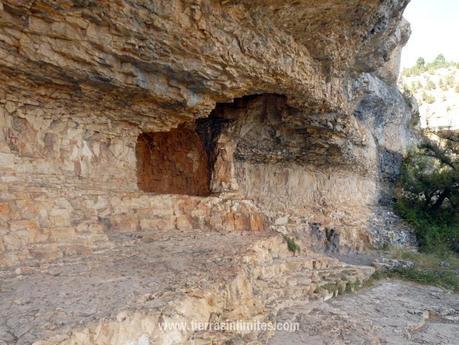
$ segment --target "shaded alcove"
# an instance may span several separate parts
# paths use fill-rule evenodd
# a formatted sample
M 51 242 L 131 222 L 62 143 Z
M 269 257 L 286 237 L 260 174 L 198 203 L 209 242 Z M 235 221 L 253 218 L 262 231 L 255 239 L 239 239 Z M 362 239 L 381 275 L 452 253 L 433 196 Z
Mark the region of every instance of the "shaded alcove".
M 302 154 L 296 147 L 302 147 L 298 144 L 292 148 L 291 142 L 304 141 L 304 135 L 288 127 L 282 117 L 289 109 L 284 96 L 273 94 L 260 94 L 237 98 L 229 103 L 217 103 L 215 108 L 208 117 L 184 124 L 167 132 L 153 132 L 141 134 L 138 138 L 136 148 L 138 185 L 141 191 L 165 194 L 183 194 L 205 196 L 222 193 L 239 191 L 235 161 L 259 163 L 277 162 L 286 156 L 287 160 Z
M 138 137 L 136 147 L 137 169 L 138 186 L 141 191 L 165 194 L 184 194 L 202 196 L 210 195 L 210 174 L 208 154 L 200 137 L 193 128 L 188 128 L 180 125 L 178 128 L 165 132 L 159 132 L 143 133 Z

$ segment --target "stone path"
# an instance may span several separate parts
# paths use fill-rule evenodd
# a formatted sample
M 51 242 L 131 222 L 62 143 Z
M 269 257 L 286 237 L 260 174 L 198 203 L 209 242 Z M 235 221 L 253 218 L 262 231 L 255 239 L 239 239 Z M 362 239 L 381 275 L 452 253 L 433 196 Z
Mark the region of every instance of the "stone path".
M 347 295 L 322 303 L 299 305 L 281 310 L 277 316 L 278 321 L 295 320 L 300 323 L 300 331 L 293 333 L 279 332 L 269 341 L 269 345 L 297 344 L 320 345 L 342 345 L 346 344 L 359 345 L 381 344 L 394 345 L 412 345 L 417 344 L 434 345 L 452 345 L 459 344 L 459 296 L 438 288 L 418 285 L 413 283 L 394 281 L 381 281 L 374 287 L 361 290 L 356 294 Z

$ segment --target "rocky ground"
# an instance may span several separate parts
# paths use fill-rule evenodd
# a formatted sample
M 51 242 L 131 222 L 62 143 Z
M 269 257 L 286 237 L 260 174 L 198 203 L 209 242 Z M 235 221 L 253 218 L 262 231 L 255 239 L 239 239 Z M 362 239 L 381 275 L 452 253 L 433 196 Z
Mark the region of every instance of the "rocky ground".
M 459 296 L 438 288 L 417 285 L 412 283 L 396 281 L 382 281 L 372 287 L 361 290 L 355 294 L 343 296 L 323 303 L 309 304 L 286 309 L 279 313 L 279 318 L 283 320 L 290 320 L 294 319 L 300 321 L 300 331 L 295 333 L 279 332 L 270 340 L 269 345 L 293 344 L 323 345 L 340 344 L 364 345 L 373 344 L 392 344 L 396 345 L 409 344 L 425 344 L 448 345 L 457 344 L 459 337 Z
M 39 345 L 72 344 L 189 344 L 314 344 L 453 344 L 459 333 L 459 297 L 439 289 L 392 281 L 381 282 L 374 287 L 352 294 L 374 272 L 371 267 L 360 265 L 364 261 L 361 256 L 354 261 L 359 265 L 344 264 L 342 260 L 350 262 L 350 258 L 333 258 L 303 249 L 300 255 L 293 257 L 282 237 L 275 233 L 172 232 L 130 236 L 117 239 L 115 248 L 89 257 L 67 258 L 56 262 L 1 271 L 0 290 L 0 344 L 35 344 Z M 249 333 L 178 330 L 165 330 L 158 327 L 165 322 L 188 322 L 199 321 L 248 320 L 299 323 L 299 331 L 293 333 L 262 331 Z
M 130 239 L 114 250 L 89 257 L 80 257 L 74 260 L 57 262 L 49 265 L 21 268 L 13 272 L 4 270 L 0 285 L 0 344 L 29 344 L 38 339 L 45 339 L 58 334 L 63 334 L 82 325 L 105 318 L 116 317 L 121 310 L 152 308 L 159 308 L 182 293 L 186 286 L 203 289 L 207 288 L 218 279 L 224 280 L 235 272 L 231 270 L 231 262 L 236 254 L 244 252 L 249 246 L 252 236 L 242 236 L 238 234 L 222 235 L 215 233 L 205 234 L 172 234 Z M 228 240 L 233 246 L 226 246 Z
M 370 267 L 347 265 L 335 259 L 304 250 L 300 256 L 293 256 L 288 250 L 284 239 L 276 233 L 240 233 L 179 232 L 175 233 L 159 233 L 147 236 L 138 235 L 134 238 L 120 238 L 115 248 L 92 256 L 61 260 L 53 263 L 2 271 L 0 283 L 0 344 L 137 344 L 144 338 L 155 344 L 185 344 L 193 338 L 200 344 L 221 343 L 241 338 L 239 334 L 227 333 L 216 334 L 209 332 L 194 333 L 189 330 L 162 330 L 159 325 L 169 322 L 224 320 L 272 320 L 275 311 L 298 301 L 306 302 L 326 299 L 341 292 L 353 290 L 361 285 L 374 270 Z M 263 331 L 243 336 L 244 342 L 265 343 L 271 334 Z

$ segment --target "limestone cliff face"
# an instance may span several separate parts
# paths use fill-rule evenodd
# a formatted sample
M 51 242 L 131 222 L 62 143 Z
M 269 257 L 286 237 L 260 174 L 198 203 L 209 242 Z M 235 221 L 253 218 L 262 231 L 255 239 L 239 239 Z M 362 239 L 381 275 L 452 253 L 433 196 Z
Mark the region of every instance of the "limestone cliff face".
M 386 229 L 370 220 L 380 206 L 390 200 L 391 186 L 397 174 L 400 158 L 412 140 L 410 108 L 395 85 L 400 50 L 409 35 L 409 27 L 401 18 L 408 0 L 323 0 L 220 0 L 94 1 L 2 0 L 0 10 L 0 265 L 16 265 L 28 260 L 51 260 L 62 255 L 83 254 L 110 246 L 111 238 L 122 232 L 206 229 L 213 230 L 260 230 L 273 227 L 281 231 L 294 231 L 311 244 L 356 249 L 377 243 Z

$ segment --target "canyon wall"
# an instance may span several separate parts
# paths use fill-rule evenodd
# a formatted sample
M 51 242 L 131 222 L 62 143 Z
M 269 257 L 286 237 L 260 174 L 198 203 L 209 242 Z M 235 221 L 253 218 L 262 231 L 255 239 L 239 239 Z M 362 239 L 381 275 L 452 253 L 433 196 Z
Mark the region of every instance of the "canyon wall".
M 197 228 L 212 231 L 263 231 L 271 228 L 296 235 L 308 243 L 331 249 L 363 249 L 387 241 L 406 242 L 410 236 L 393 233 L 384 217 L 403 154 L 414 140 L 412 132 L 414 111 L 395 85 L 400 50 L 409 36 L 409 26 L 401 17 L 408 0 L 322 1 L 264 0 L 241 0 L 95 1 L 1 0 L 0 11 L 0 266 L 13 266 L 32 261 L 48 261 L 65 255 L 84 255 L 111 247 L 113 238 L 159 231 L 192 231 Z

